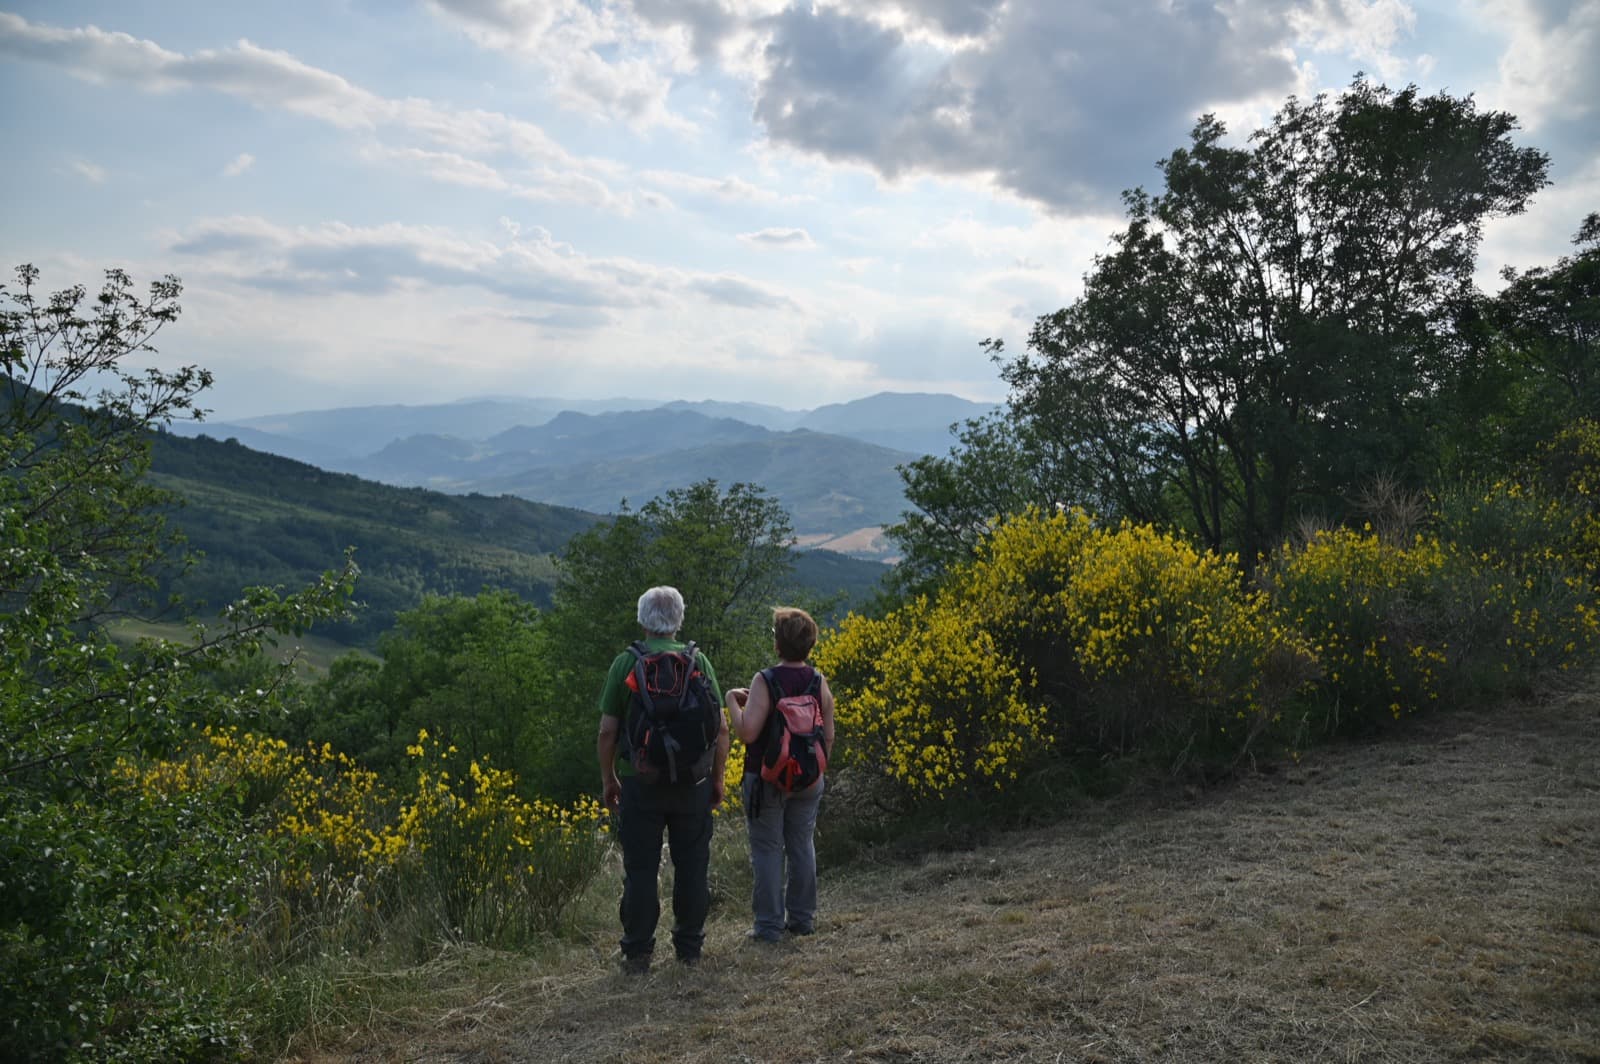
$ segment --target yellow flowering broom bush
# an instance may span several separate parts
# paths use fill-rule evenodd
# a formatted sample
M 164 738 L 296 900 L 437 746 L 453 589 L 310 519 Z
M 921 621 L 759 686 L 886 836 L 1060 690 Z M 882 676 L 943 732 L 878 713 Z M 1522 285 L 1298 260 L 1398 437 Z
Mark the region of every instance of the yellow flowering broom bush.
M 398 830 L 408 841 L 414 860 L 404 867 L 412 875 L 406 885 L 412 904 L 430 918 L 436 931 L 455 939 L 511 945 L 552 927 L 600 869 L 607 823 L 600 804 L 586 796 L 569 806 L 541 800 L 529 802 L 517 795 L 513 773 L 492 767 L 486 759 L 472 760 L 424 732 L 406 752 L 416 763 L 416 787 L 399 808 Z
M 976 785 L 1000 787 L 1015 777 L 1027 754 L 1047 744 L 1045 712 L 1028 698 L 1029 686 L 1019 668 L 1001 652 L 980 619 L 952 595 L 936 599 L 918 598 L 880 621 L 852 615 L 818 647 L 814 659 L 834 690 L 839 741 L 833 763 L 864 765 L 885 775 L 910 797 L 941 796 Z
M 1596 610 L 1596 563 L 1600 529 L 1591 501 L 1586 496 L 1588 479 L 1580 462 L 1566 473 L 1567 483 L 1553 485 L 1565 494 L 1506 481 L 1444 493 L 1438 501 L 1441 529 L 1465 574 L 1466 593 L 1458 615 L 1476 619 L 1472 646 L 1463 648 L 1463 659 L 1473 666 L 1474 683 L 1491 690 L 1505 681 L 1519 682 L 1535 672 L 1550 668 L 1570 669 L 1595 642 L 1600 632 Z
M 414 791 L 396 795 L 372 773 L 326 745 L 295 750 L 280 740 L 231 729 L 207 729 L 188 756 L 143 765 L 122 761 L 118 771 L 124 782 L 152 795 L 202 794 L 236 811 L 240 832 L 255 832 L 271 842 L 272 863 L 259 869 L 258 910 L 247 924 L 258 948 L 279 957 L 311 943 L 308 939 L 357 929 L 366 939 L 379 938 L 405 913 L 422 914 L 431 933 L 507 946 L 552 926 L 598 871 L 604 850 L 604 820 L 598 803 L 588 798 L 569 806 L 522 800 L 510 773 L 462 756 L 423 733 L 408 751 L 417 763 Z
M 291 749 L 285 741 L 228 727 L 207 727 L 187 756 L 138 766 L 123 761 L 120 772 L 150 794 L 206 793 L 234 808 L 244 821 L 279 843 L 280 865 L 275 870 L 273 888 L 299 912 L 325 904 L 334 897 L 371 887 L 380 871 L 392 867 L 406 849 L 406 840 L 392 822 L 395 798 L 377 777 L 328 745 Z
M 1301 548 L 1285 547 L 1261 575 L 1287 619 L 1310 639 L 1323 667 L 1315 693 L 1302 701 L 1291 739 L 1371 728 L 1439 699 L 1453 650 L 1448 632 L 1441 631 L 1438 619 L 1449 612 L 1440 605 L 1459 600 L 1451 584 L 1457 573 L 1439 540 L 1419 536 L 1409 545 L 1391 544 L 1369 530 L 1332 529 L 1318 532 Z
M 1593 586 L 1600 585 L 1600 421 L 1584 418 L 1561 430 L 1541 451 L 1539 458 L 1539 481 L 1544 491 L 1568 502 L 1576 509 L 1568 558 Z
M 1237 557 L 1205 554 L 1175 535 L 1127 522 L 1104 528 L 1080 510 L 1049 515 L 1028 513 L 998 526 L 983 545 L 978 559 L 956 582 L 970 608 L 991 620 L 998 638 L 1036 675 L 1065 749 L 1120 754 L 1149 744 L 1175 755 L 1237 756 L 1275 716 L 1284 698 L 1314 673 L 1314 660 L 1301 634 L 1280 622 L 1265 594 L 1242 588 Z
M 818 659 L 836 693 L 842 747 L 914 794 L 942 795 L 975 781 L 1003 787 L 1027 758 L 1054 746 L 1069 754 L 1119 754 L 1150 744 L 1175 755 L 1237 756 L 1273 718 L 1283 700 L 1315 671 L 1312 655 L 1300 635 L 1279 622 L 1266 595 L 1242 588 L 1235 559 L 1205 556 L 1178 538 L 1128 523 L 1108 530 L 1079 512 L 1044 515 L 1034 512 L 1011 519 L 991 531 L 974 562 L 955 571 L 936 596 L 916 599 L 879 621 L 852 616 L 820 646 Z

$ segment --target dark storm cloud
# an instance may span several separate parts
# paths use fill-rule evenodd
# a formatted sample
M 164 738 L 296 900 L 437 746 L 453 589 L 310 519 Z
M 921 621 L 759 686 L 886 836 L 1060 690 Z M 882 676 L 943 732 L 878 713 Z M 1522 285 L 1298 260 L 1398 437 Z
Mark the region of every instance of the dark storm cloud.
M 1282 49 L 1291 31 L 1282 17 L 1223 15 L 1214 4 L 1131 0 L 1111 8 L 1093 0 L 1016 0 L 1004 6 L 922 0 L 906 8 L 948 30 L 977 23 L 952 16 L 984 17 L 990 32 L 981 45 L 946 55 L 902 32 L 838 10 L 793 6 L 771 22 L 767 75 L 758 87 L 755 114 L 773 140 L 841 161 L 861 162 L 890 177 L 913 171 L 953 175 L 994 173 L 1005 187 L 1057 209 L 1113 206 L 1121 189 L 1151 181 L 1154 163 L 1180 145 L 1203 107 L 1291 90 L 1295 71 Z

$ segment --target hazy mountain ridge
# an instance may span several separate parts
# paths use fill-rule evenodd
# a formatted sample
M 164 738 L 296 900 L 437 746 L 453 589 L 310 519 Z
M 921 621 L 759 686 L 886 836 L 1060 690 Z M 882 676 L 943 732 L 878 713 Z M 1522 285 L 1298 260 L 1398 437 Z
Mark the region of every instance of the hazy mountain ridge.
M 896 521 L 906 506 L 897 467 L 924 454 L 942 453 L 954 443 L 950 425 L 988 413 L 993 407 L 947 394 L 881 393 L 861 399 L 799 411 L 754 402 L 605 400 L 491 398 L 445 404 L 376 406 L 303 412 L 175 428 L 184 435 L 235 436 L 247 446 L 389 484 L 454 492 L 501 494 L 602 513 L 615 511 L 625 498 L 634 507 L 673 488 L 709 478 L 762 484 L 790 510 L 797 532 L 809 537 L 841 537 Z
M 505 478 L 477 483 L 475 490 L 515 495 L 598 512 L 615 512 L 624 500 L 634 507 L 673 488 L 680 488 L 709 477 L 727 485 L 738 481 L 762 485 L 786 505 L 798 534 L 842 532 L 895 521 L 905 504 L 897 467 L 915 456 L 843 437 L 799 430 L 755 440 L 714 444 L 638 458 L 589 461 L 570 465 L 531 468 Z

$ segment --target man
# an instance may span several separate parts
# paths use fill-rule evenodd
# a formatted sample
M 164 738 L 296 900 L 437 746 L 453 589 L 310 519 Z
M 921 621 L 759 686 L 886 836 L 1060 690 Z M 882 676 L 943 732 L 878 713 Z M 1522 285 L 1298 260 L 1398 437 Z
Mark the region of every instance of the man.
M 617 836 L 623 853 L 624 881 L 620 910 L 624 970 L 641 974 L 649 970 L 660 912 L 657 884 L 663 829 L 666 833 L 673 869 L 673 944 L 678 960 L 691 966 L 699 961 L 710 899 L 708 877 L 713 809 L 722 803 L 730 734 L 721 710 L 723 698 L 710 660 L 697 652 L 694 660 L 709 689 L 710 704 L 704 710 L 716 716 L 710 757 L 697 766 L 685 764 L 676 781 L 663 771 L 652 782 L 637 772 L 626 729 L 638 658 L 630 648 L 614 659 L 600 698 L 601 719 L 597 743 L 604 803 L 619 813 Z M 684 602 L 677 588 L 663 586 L 650 588 L 637 601 L 637 619 L 644 632 L 643 651 L 648 654 L 685 649 L 676 637 L 684 618 Z

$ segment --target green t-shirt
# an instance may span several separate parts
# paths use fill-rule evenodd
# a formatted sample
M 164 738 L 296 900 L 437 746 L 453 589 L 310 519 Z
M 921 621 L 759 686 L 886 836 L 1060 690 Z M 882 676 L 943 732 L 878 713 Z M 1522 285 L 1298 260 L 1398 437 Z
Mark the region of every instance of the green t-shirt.
M 635 658 L 631 651 L 624 651 L 617 656 L 610 667 L 599 701 L 601 715 L 621 719 L 625 717 L 631 692 L 626 683 L 627 676 L 633 671 Z M 713 666 L 705 654 L 697 650 L 696 661 L 707 681 L 719 712 L 723 696 Z M 673 639 L 651 638 L 642 641 L 646 652 L 682 650 L 687 644 Z M 617 770 L 619 776 L 634 775 L 634 770 L 623 752 L 623 742 L 619 734 Z

